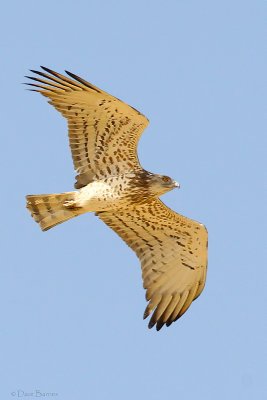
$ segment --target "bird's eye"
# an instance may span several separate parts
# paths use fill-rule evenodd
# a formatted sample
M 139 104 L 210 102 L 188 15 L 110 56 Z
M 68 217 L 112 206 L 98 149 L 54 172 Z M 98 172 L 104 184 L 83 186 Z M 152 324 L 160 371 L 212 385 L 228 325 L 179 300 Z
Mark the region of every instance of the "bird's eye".
M 171 178 L 167 176 L 163 176 L 162 179 L 163 182 L 167 183 L 171 182 Z

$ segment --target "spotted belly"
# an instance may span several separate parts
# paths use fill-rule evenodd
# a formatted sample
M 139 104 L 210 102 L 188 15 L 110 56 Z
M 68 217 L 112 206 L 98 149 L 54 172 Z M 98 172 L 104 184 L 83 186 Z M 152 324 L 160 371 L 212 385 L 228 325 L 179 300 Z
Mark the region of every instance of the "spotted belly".
M 81 207 L 85 209 L 85 211 L 89 211 L 93 212 L 100 211 L 115 209 L 123 207 L 127 207 L 129 204 L 129 197 L 131 190 L 128 181 L 122 177 L 118 176 L 92 182 L 78 191 L 76 201 L 76 207 Z

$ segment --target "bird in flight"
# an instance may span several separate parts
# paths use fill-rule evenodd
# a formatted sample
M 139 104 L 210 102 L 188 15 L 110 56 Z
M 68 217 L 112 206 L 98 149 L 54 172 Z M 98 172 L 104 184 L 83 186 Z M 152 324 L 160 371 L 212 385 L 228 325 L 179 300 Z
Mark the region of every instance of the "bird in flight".
M 75 187 L 76 191 L 54 194 L 30 195 L 26 196 L 28 209 L 43 231 L 47 230 L 72 218 L 87 212 L 95 212 L 100 219 L 118 234 L 137 255 L 141 264 L 143 283 L 148 303 L 144 313 L 144 319 L 153 312 L 148 327 L 160 330 L 163 325 L 169 326 L 184 314 L 191 304 L 200 294 L 204 288 L 207 268 L 207 231 L 204 225 L 181 215 L 168 208 L 158 197 L 179 186 L 177 182 L 165 175 L 154 174 L 143 169 L 138 160 L 137 149 L 139 138 L 149 122 L 147 118 L 137 110 L 67 70 L 67 77 L 47 68 L 41 67 L 43 71 L 31 70 L 36 76 L 26 77 L 35 82 L 29 84 L 33 90 L 48 98 L 48 102 L 53 106 L 67 119 L 69 140 L 74 166 L 77 173 Z

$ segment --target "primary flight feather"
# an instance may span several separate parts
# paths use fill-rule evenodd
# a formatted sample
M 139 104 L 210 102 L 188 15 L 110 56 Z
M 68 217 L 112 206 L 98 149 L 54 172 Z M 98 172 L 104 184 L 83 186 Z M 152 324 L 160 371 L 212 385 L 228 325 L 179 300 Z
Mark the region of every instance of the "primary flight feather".
M 180 185 L 168 176 L 150 173 L 142 168 L 138 160 L 137 149 L 139 138 L 149 122 L 147 118 L 135 109 L 70 72 L 66 71 L 70 78 L 44 67 L 40 67 L 46 72 L 30 70 L 37 75 L 29 78 L 36 83 L 27 83 L 36 91 L 48 98 L 49 102 L 67 119 L 70 145 L 74 166 L 77 173 L 75 187 L 76 191 L 57 194 L 27 195 L 27 206 L 36 222 L 45 231 L 61 223 L 86 212 L 93 212 L 119 235 L 133 250 L 140 260 L 144 287 L 148 304 L 144 314 L 144 319 L 153 312 L 148 327 L 152 328 L 155 324 L 158 331 L 165 323 L 167 327 L 179 318 L 188 308 L 194 299 L 198 297 L 204 288 L 207 268 L 207 230 L 203 225 L 174 212 L 159 200 L 159 196 Z

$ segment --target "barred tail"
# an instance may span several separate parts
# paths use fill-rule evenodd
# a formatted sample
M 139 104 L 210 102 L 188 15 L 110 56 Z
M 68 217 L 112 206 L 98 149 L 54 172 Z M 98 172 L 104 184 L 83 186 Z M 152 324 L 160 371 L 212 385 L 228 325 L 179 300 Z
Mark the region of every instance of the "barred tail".
M 76 192 L 67 192 L 60 194 L 53 194 L 31 195 L 26 196 L 27 202 L 26 206 L 30 212 L 35 221 L 39 224 L 42 230 L 45 231 L 57 225 L 66 221 L 83 213 L 85 211 L 81 208 L 77 208 L 66 205 L 65 202 L 74 202 Z

